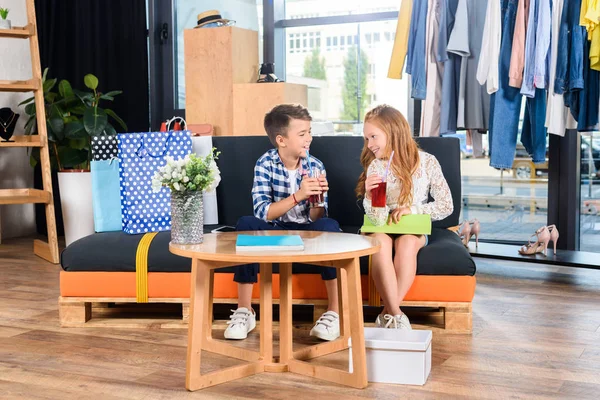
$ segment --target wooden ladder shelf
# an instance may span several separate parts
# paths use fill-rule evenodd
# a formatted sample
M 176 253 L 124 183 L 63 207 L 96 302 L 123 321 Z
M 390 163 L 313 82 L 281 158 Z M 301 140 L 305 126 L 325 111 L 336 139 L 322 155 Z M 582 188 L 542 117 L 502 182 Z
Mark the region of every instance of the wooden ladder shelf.
M 54 264 L 59 263 L 58 237 L 57 236 L 51 174 L 51 167 L 49 154 L 46 123 L 45 118 L 37 118 L 37 129 L 38 135 L 30 136 L 17 135 L 13 138 L 14 142 L 0 142 L 0 149 L 6 147 L 38 147 L 40 151 L 40 156 L 43 184 L 43 190 L 24 188 L 0 190 L 0 205 L 15 204 L 41 203 L 45 205 L 45 209 L 47 224 L 48 242 L 35 239 L 33 249 L 35 254 Z M 46 116 L 45 110 L 40 60 L 34 0 L 26 0 L 28 24 L 23 27 L 14 27 L 10 29 L 0 29 L 0 40 L 11 39 L 29 39 L 32 70 L 32 78 L 25 81 L 18 81 L 0 80 L 0 91 L 7 92 L 34 92 L 36 114 Z

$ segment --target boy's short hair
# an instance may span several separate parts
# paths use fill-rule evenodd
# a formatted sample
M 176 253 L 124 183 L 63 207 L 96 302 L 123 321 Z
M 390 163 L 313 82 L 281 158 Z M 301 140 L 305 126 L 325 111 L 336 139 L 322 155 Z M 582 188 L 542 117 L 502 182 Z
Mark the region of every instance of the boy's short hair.
M 282 104 L 277 106 L 276 106 L 269 112 L 265 115 L 264 122 L 264 128 L 273 146 L 277 147 L 276 138 L 279 135 L 286 137 L 287 134 L 287 129 L 292 119 L 297 119 L 307 121 L 311 121 L 312 119 L 307 109 L 301 105 L 289 104 Z

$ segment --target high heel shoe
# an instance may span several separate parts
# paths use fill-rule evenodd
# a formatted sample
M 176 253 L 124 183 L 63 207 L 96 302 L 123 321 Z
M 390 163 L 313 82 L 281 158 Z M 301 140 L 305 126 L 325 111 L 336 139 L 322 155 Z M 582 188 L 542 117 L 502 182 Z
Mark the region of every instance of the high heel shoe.
M 478 246 L 478 238 L 480 231 L 480 222 L 476 219 L 472 220 L 474 221 L 469 221 L 465 220 L 460 226 L 458 232 L 457 232 L 464 246 L 467 248 L 470 240 L 473 235 L 475 236 L 476 244 L 476 249 Z
M 523 255 L 533 255 L 537 253 L 543 253 L 545 256 L 547 253 L 547 249 L 548 243 L 551 239 L 551 234 L 547 226 L 543 226 L 537 230 L 530 238 L 529 242 L 518 250 L 519 253 Z M 537 241 L 533 242 L 532 243 L 531 239 L 535 236 Z
M 548 228 L 550 235 L 550 241 L 554 242 L 553 243 L 554 251 L 554 255 L 556 255 L 557 243 L 557 241 L 559 237 L 559 233 L 555 225 L 550 225 L 546 227 Z

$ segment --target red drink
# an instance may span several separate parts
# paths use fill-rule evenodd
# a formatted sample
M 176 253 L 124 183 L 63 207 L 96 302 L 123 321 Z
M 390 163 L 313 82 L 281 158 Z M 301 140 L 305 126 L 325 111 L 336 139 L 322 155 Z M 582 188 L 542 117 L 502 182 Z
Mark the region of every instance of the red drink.
M 386 205 L 386 196 L 387 182 L 380 182 L 377 188 L 375 188 L 371 191 L 372 203 L 372 207 L 385 207 Z
M 321 194 L 315 195 L 310 195 L 309 200 L 309 206 L 315 208 L 324 207 L 324 196 L 322 192 Z

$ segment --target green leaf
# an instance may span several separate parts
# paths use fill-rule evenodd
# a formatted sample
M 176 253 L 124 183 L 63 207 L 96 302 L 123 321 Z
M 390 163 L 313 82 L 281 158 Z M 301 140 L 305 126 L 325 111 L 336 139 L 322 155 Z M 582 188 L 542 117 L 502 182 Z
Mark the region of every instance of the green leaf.
M 58 95 L 57 93 L 53 92 L 46 92 L 44 96 L 47 103 L 53 103 L 56 99 Z
M 35 104 L 29 104 L 25 107 L 25 111 L 28 115 L 33 116 L 31 115 L 36 115 L 36 109 Z
M 78 138 L 76 139 L 70 139 L 69 141 L 70 147 L 80 150 L 87 150 L 88 145 L 88 141 L 87 138 Z
M 74 96 L 73 90 L 70 84 L 67 80 L 61 80 L 59 84 L 59 91 L 60 95 L 64 98 L 68 98 L 72 96 Z
M 87 133 L 82 123 L 76 120 L 65 125 L 64 134 L 66 138 L 71 139 L 76 139 L 83 138 L 87 137 Z
M 26 134 L 28 135 L 31 134 L 33 127 L 37 120 L 35 116 L 30 116 L 24 127 L 25 133 Z
M 114 97 L 118 95 L 123 93 L 122 91 L 118 90 L 116 91 L 110 91 L 106 93 L 103 94 L 103 95 L 111 97 Z
M 84 163 L 87 161 L 87 151 L 79 149 L 72 147 L 60 147 L 59 150 L 59 158 L 61 162 L 63 168 L 72 168 Z
M 42 81 L 43 82 L 45 82 L 47 78 L 47 74 L 49 69 L 50 68 L 46 67 L 43 72 Z
M 57 81 L 57 79 L 52 79 L 45 81 L 43 84 L 43 89 L 44 93 L 49 92 L 55 85 Z
M 95 90 L 98 86 L 98 79 L 92 74 L 86 74 L 84 78 L 84 85 L 90 89 Z
M 49 123 L 50 127 L 55 134 L 59 137 L 62 135 L 60 135 L 63 131 L 65 126 L 64 123 L 63 119 L 60 117 L 56 117 L 56 116 L 49 119 Z
M 117 121 L 118 124 L 126 131 L 128 130 L 127 126 L 123 120 L 119 117 L 118 117 L 116 113 L 110 109 L 106 109 L 106 114 L 107 114 Z
M 83 122 L 86 132 L 90 135 L 100 135 L 104 130 L 106 126 L 108 118 L 106 112 L 102 109 L 98 107 L 88 108 L 84 113 L 83 118 Z
M 113 101 L 114 99 L 114 97 L 104 94 L 99 97 L 99 98 L 104 100 Z
M 22 106 L 23 105 L 28 104 L 34 101 L 36 99 L 33 97 L 31 97 L 27 99 L 18 104 L 18 106 Z
M 114 127 L 109 123 L 108 122 L 104 130 L 104 134 L 110 136 L 116 136 L 117 134 L 117 133 Z
M 71 113 L 74 114 L 79 115 L 83 115 L 86 110 L 88 109 L 85 105 L 81 104 L 77 106 L 72 108 L 71 109 Z

